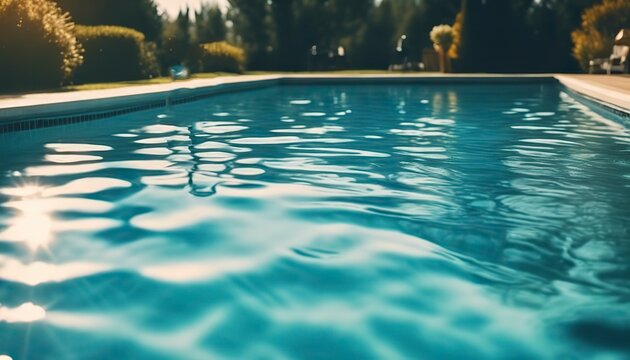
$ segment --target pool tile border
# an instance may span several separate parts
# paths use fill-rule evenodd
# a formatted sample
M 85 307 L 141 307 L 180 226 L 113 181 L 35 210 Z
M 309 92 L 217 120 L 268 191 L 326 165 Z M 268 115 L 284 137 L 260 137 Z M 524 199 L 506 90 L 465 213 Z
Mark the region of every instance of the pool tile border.
M 588 107 L 600 115 L 605 116 L 610 116 L 614 117 L 616 121 L 625 127 L 630 128 L 630 111 L 598 99 L 571 88 L 564 84 L 560 84 L 564 92 L 582 104 Z
M 125 103 L 115 104 L 116 98 L 113 104 L 106 104 L 113 99 L 106 98 L 77 101 L 83 103 L 79 108 L 71 111 L 58 111 L 48 115 L 34 117 L 20 116 L 5 122 L 0 117 L 0 133 L 31 130 L 53 126 L 73 124 L 88 121 L 113 117 L 134 112 L 191 102 L 212 96 L 217 94 L 235 92 L 277 85 L 279 81 L 273 80 L 261 80 L 213 85 L 208 87 L 175 89 L 170 91 L 147 94 L 147 96 L 141 95 L 129 95 L 130 99 L 137 97 L 138 105 L 130 105 Z M 99 111 L 87 112 L 81 108 L 86 109 L 90 106 L 102 107 Z M 124 100 L 128 100 L 126 96 Z
M 54 126 L 71 124 L 94 120 L 112 117 L 128 113 L 156 108 L 165 106 L 164 101 L 160 101 L 131 107 L 127 107 L 114 110 L 75 115 L 71 115 L 56 117 L 39 118 L 33 119 L 19 120 L 0 125 L 0 133 L 19 131 L 30 130 Z
M 393 76 L 389 75 L 359 76 L 321 76 L 286 75 L 271 77 L 267 76 L 259 78 L 207 84 L 196 87 L 176 87 L 169 90 L 134 94 L 125 96 L 107 97 L 28 106 L 18 108 L 19 115 L 1 116 L 4 109 L 0 109 L 0 133 L 25 131 L 54 126 L 71 124 L 112 117 L 129 113 L 195 101 L 218 94 L 242 91 L 287 84 L 390 84 L 409 83 L 424 84 L 487 84 L 532 83 L 557 83 L 569 94 L 582 103 L 601 112 L 611 114 L 619 118 L 624 126 L 630 125 L 630 109 L 624 109 L 589 96 L 572 88 L 552 75 L 518 75 L 514 76 L 496 75 L 436 76 Z M 46 113 L 46 107 L 58 109 Z M 28 113 L 35 113 L 31 117 Z

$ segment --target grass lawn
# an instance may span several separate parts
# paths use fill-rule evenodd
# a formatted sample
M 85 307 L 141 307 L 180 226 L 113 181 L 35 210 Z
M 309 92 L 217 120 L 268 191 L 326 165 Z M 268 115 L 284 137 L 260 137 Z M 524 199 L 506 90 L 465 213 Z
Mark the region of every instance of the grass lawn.
M 71 91 L 94 90 L 107 89 L 130 86 L 156 84 L 170 83 L 174 81 L 169 77 L 157 77 L 159 78 L 131 81 L 112 82 L 102 83 L 94 83 L 78 85 L 69 85 L 53 91 Z M 298 72 L 295 74 L 377 74 L 392 73 L 385 70 L 340 70 L 342 71 L 312 72 Z M 215 73 L 198 73 L 191 75 L 190 79 L 205 79 L 214 78 L 222 76 L 238 76 L 239 74 L 219 72 Z M 243 74 L 246 75 L 262 75 L 287 74 L 287 72 L 250 71 Z
M 82 85 L 68 85 L 58 88 L 35 90 L 23 92 L 8 92 L 6 93 L 0 92 L 0 97 L 10 97 L 38 93 L 66 92 L 92 90 L 110 89 L 124 87 L 157 84 L 162 84 L 174 82 L 169 76 L 158 77 L 156 78 L 130 81 L 81 84 Z M 399 73 L 399 71 L 375 70 L 340 70 L 338 71 L 286 72 L 276 71 L 252 71 L 246 72 L 241 75 L 266 75 L 289 74 L 345 74 L 349 75 L 372 74 L 376 74 Z M 238 76 L 242 74 L 222 72 L 215 72 L 213 73 L 196 73 L 191 75 L 190 79 L 209 79 L 224 76 Z M 186 81 L 184 80 L 176 80 L 179 81 Z
M 130 81 L 111 82 L 103 83 L 93 83 L 77 85 L 67 85 L 57 90 L 59 91 L 70 91 L 93 90 L 108 89 L 122 87 L 141 85 L 143 85 L 170 83 L 174 81 L 170 77 L 164 76 L 165 77 L 160 77 L 149 79 Z M 218 73 L 201 73 L 193 74 L 189 79 L 199 79 L 214 78 L 222 76 L 233 76 L 238 74 L 217 72 Z

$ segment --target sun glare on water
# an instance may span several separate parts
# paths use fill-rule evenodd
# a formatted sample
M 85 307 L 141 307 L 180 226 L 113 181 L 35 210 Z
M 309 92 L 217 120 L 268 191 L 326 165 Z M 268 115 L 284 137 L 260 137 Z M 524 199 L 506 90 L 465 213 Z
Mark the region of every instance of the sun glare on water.
M 44 309 L 40 306 L 34 304 L 30 302 L 27 302 L 15 308 L 0 306 L 0 322 L 7 322 L 11 323 L 20 322 L 32 322 L 40 320 L 45 318 L 46 313 Z
M 23 242 L 32 250 L 36 250 L 49 244 L 51 237 L 52 220 L 47 208 L 41 199 L 41 194 L 44 188 L 34 185 L 27 185 L 14 188 L 7 188 L 0 190 L 1 193 L 17 198 L 16 200 L 7 202 L 3 206 L 15 209 L 19 212 L 19 215 L 9 221 L 9 227 L 0 233 L 0 240 L 12 242 Z

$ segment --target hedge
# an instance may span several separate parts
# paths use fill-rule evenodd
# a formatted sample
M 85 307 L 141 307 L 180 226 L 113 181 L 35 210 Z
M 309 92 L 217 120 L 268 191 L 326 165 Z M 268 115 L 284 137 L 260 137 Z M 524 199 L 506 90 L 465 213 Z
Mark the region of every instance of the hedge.
M 67 14 L 63 14 L 54 2 L 47 0 L 0 0 L 0 91 L 16 91 L 59 87 L 70 75 L 81 62 L 81 48 L 74 34 L 74 25 Z
M 75 83 L 106 82 L 145 79 L 159 75 L 159 68 L 155 52 L 155 45 L 151 43 L 145 43 L 143 34 L 133 29 L 116 26 L 76 26 L 76 34 L 77 38 L 84 48 L 84 62 L 76 71 L 73 78 Z
M 200 44 L 199 65 L 200 70 L 204 72 L 225 72 L 240 73 L 244 71 L 245 57 L 245 53 L 243 49 L 229 44 L 226 42 L 223 41 Z

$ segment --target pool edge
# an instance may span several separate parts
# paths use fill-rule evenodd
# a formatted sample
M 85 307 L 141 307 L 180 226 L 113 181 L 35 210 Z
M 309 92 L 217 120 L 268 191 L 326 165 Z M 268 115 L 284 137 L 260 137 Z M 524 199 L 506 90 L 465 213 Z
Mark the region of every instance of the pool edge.
M 18 106 L 0 106 L 0 133 L 28 130 L 106 118 L 122 114 L 192 101 L 218 94 L 256 89 L 287 84 L 365 84 L 372 83 L 395 84 L 462 84 L 557 83 L 573 97 L 585 105 L 622 119 L 622 125 L 627 126 L 630 122 L 630 106 L 620 106 L 616 98 L 624 98 L 622 94 L 578 80 L 566 75 L 538 74 L 519 74 L 515 75 L 493 74 L 426 74 L 418 75 L 382 74 L 360 75 L 304 74 L 284 74 L 282 75 L 257 75 L 226 77 L 207 80 L 192 80 L 167 84 L 140 86 L 94 91 L 27 95 L 27 101 L 19 100 L 26 105 Z M 12 100 L 0 99 L 0 105 L 4 105 Z M 38 101 L 38 97 L 47 101 Z

